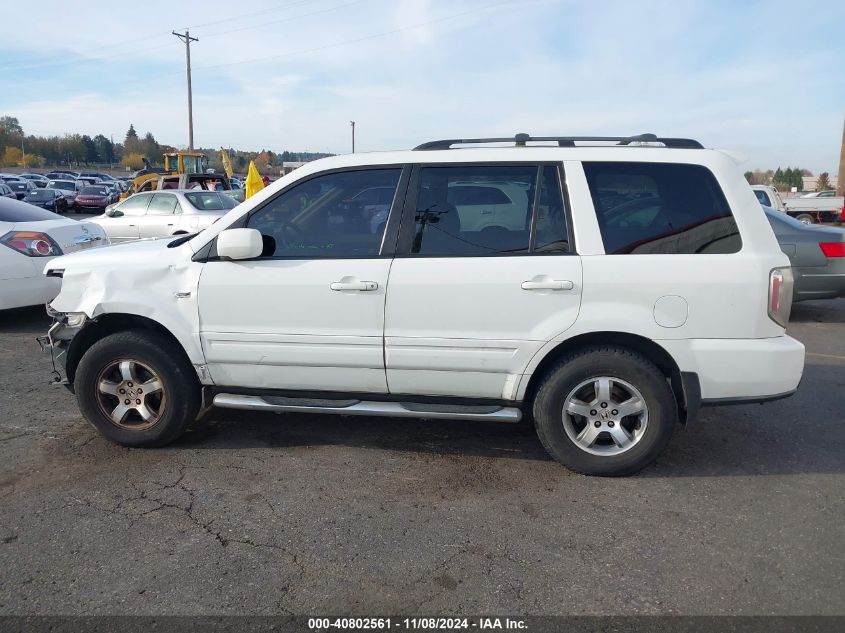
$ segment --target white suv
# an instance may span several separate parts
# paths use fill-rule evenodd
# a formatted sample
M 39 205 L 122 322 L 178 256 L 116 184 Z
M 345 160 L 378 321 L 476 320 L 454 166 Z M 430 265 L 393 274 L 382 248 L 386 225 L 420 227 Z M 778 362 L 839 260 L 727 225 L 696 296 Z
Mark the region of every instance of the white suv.
M 339 156 L 308 163 L 248 200 L 201 233 L 173 239 L 145 241 L 54 259 L 45 274 L 63 278 L 61 292 L 48 308 L 57 320 L 43 341 L 61 361 L 84 416 L 108 438 L 129 446 L 156 446 L 175 440 L 206 405 L 264 411 L 503 421 L 532 420 L 548 453 L 573 471 L 611 476 L 635 472 L 654 460 L 665 447 L 677 422 L 688 423 L 702 405 L 765 401 L 794 393 L 803 372 L 804 347 L 785 334 L 793 284 L 789 264 L 742 173 L 725 153 L 703 149 L 697 141 L 643 136 L 621 138 L 527 137 L 512 138 L 435 141 L 409 151 Z M 373 212 L 360 192 L 392 190 L 386 221 L 373 231 Z

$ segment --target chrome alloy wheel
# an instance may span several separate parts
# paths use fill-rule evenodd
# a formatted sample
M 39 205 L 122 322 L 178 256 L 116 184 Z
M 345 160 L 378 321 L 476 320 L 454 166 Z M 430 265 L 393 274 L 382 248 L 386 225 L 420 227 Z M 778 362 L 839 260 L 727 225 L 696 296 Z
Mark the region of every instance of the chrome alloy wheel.
M 165 393 L 161 379 L 150 367 L 138 361 L 129 359 L 121 359 L 108 364 L 98 375 L 96 383 L 97 392 L 96 397 L 98 405 L 105 417 L 118 427 L 134 431 L 141 431 L 151 428 L 160 420 L 165 411 L 166 401 Z
M 579 448 L 591 454 L 606 456 L 619 455 L 629 450 L 642 439 L 648 423 L 648 408 L 642 394 L 631 384 L 623 380 L 606 376 L 587 379 L 575 387 L 566 398 L 562 412 L 562 422 L 567 435 Z

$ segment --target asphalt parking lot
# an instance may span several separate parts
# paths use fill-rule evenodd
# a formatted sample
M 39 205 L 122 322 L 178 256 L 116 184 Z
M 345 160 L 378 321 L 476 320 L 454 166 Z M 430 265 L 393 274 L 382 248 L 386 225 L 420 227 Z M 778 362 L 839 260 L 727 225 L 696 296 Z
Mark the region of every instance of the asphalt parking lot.
M 106 442 L 82 419 L 68 390 L 47 384 L 50 366 L 33 339 L 49 325 L 41 307 L 0 314 L 0 614 L 479 614 L 845 614 L 845 567 L 842 563 L 845 507 L 845 300 L 797 305 L 789 331 L 809 348 L 804 381 L 797 396 L 770 404 L 705 410 L 695 425 L 679 429 L 661 461 L 640 475 L 620 480 L 575 476 L 547 458 L 535 436 L 509 425 L 215 411 L 172 447 L 132 451 Z

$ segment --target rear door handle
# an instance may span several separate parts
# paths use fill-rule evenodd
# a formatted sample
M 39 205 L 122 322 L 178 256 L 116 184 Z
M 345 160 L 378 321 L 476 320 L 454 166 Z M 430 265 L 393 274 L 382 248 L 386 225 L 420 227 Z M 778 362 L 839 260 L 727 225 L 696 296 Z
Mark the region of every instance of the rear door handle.
M 563 280 L 545 280 L 543 281 L 524 281 L 521 285 L 522 289 L 527 290 L 571 290 L 575 287 L 573 281 Z
M 331 291 L 375 291 L 378 287 L 378 283 L 373 281 L 359 281 L 344 281 L 334 282 L 330 284 Z

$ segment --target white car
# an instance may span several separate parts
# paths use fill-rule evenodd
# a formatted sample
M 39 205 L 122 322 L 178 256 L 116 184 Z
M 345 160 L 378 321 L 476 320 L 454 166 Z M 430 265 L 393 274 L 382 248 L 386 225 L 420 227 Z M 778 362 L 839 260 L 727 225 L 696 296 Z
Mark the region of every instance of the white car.
M 61 283 L 58 278 L 43 276 L 44 265 L 57 256 L 76 252 L 108 244 L 108 239 L 100 227 L 86 222 L 77 222 L 30 204 L 0 197 L 0 310 L 50 302 L 58 294 Z
M 232 197 L 221 192 L 198 190 L 163 190 L 135 194 L 118 203 L 107 208 L 105 214 L 95 217 L 89 220 L 102 226 L 113 242 L 120 242 L 148 238 L 154 238 L 200 232 L 215 222 L 238 204 Z
M 701 406 L 765 401 L 790 396 L 798 387 L 804 367 L 804 346 L 784 333 L 792 304 L 793 274 L 761 208 L 732 157 L 691 140 L 650 136 L 609 138 L 517 138 L 430 142 L 410 151 L 338 156 L 311 162 L 264 189 L 198 235 L 128 244 L 51 261 L 46 274 L 63 277 L 62 291 L 49 307 L 57 321 L 42 341 L 61 361 L 84 416 L 107 438 L 128 446 L 158 446 L 176 439 L 206 405 L 258 411 L 501 421 L 532 420 L 542 443 L 555 459 L 578 472 L 606 475 L 631 474 L 653 461 L 665 448 L 677 423 L 691 424 Z M 386 222 L 377 231 L 355 196 L 380 187 L 393 190 Z M 453 198 L 457 185 L 497 191 L 494 209 Z

